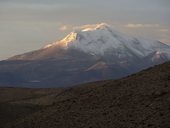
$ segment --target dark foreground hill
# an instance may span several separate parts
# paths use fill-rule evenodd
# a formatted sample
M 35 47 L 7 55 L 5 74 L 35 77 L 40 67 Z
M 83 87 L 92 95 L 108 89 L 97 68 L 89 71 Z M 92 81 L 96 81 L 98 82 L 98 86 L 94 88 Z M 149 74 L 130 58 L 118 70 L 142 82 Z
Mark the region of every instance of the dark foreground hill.
M 113 80 L 97 82 L 87 84 L 63 90 L 53 90 L 53 92 L 44 96 L 36 96 L 31 98 L 20 100 L 11 101 L 5 103 L 12 104 L 15 106 L 24 104 L 28 107 L 29 104 L 31 106 L 36 105 L 31 114 L 24 115 L 24 118 L 18 117 L 14 120 L 9 121 L 3 126 L 6 128 L 170 128 L 170 61 L 161 65 L 154 67 L 133 75 L 120 80 L 113 81 Z M 16 114 L 22 114 L 20 108 Z M 13 108 L 10 113 L 14 113 Z M 3 115 L 0 114 L 2 119 L 5 114 Z M 28 110 L 22 106 L 22 109 Z M 2 112 L 1 108 L 0 110 L 1 114 Z M 0 92 L 3 94 L 3 91 Z M 44 103 L 42 102 L 47 101 Z

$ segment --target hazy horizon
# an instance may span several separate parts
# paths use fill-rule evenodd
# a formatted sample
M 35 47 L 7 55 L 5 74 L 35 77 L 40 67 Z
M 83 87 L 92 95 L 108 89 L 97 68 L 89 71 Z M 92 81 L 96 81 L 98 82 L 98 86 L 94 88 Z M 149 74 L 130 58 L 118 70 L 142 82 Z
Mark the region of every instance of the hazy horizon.
M 170 44 L 170 7 L 170 0 L 145 0 L 141 1 L 137 0 L 108 0 L 104 1 L 100 0 L 75 0 L 71 1 L 65 0 L 55 0 L 57 1 L 50 0 L 46 1 L 44 0 L 38 1 L 40 0 L 0 0 L 0 60 L 5 59 L 14 55 L 38 49 L 45 45 L 61 39 L 67 35 L 75 26 L 79 26 L 89 24 L 93 24 L 100 23 L 104 22 L 109 24 L 117 30 L 127 34 L 131 36 L 147 38 L 162 41 L 163 43 Z

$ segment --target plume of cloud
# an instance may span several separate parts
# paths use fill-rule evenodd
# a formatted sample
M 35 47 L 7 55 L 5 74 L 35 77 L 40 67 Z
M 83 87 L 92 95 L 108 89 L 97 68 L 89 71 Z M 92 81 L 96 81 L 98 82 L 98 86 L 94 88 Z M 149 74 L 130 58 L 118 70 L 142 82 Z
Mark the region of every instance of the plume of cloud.
M 88 28 L 96 28 L 96 26 L 106 25 L 107 26 L 111 26 L 105 23 L 100 23 L 98 24 L 94 24 L 90 25 L 90 24 L 80 26 L 76 26 L 68 24 L 61 24 L 59 30 L 62 31 L 69 31 L 73 30 L 74 31 L 78 31 Z
M 71 25 L 61 25 L 59 28 L 60 31 L 68 31 L 73 29 L 73 26 Z

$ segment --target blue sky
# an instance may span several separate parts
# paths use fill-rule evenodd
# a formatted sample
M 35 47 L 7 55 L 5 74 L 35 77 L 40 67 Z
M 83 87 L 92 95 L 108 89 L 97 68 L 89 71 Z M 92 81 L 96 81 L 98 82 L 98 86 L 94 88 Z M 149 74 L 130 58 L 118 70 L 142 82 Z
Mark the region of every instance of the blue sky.
M 147 38 L 159 40 L 165 43 L 170 44 L 170 0 L 47 0 L 0 0 L 0 59 L 5 59 L 11 56 L 40 48 L 47 44 L 63 38 L 65 36 L 76 26 L 88 24 L 94 24 L 103 22 L 107 23 L 111 25 L 117 30 L 128 34 L 134 36 Z

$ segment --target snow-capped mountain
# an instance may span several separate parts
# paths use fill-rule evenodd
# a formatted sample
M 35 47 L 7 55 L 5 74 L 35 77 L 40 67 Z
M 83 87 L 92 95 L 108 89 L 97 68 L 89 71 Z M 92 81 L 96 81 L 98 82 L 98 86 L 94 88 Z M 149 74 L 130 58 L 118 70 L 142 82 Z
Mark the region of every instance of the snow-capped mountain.
M 151 53 L 155 51 L 158 51 L 160 54 L 160 50 L 163 51 L 167 48 L 167 45 L 163 44 L 160 42 L 156 41 L 140 40 L 136 38 L 129 37 L 113 30 L 106 24 L 102 23 L 103 24 L 96 24 L 98 25 L 91 27 L 93 28 L 85 28 L 79 31 L 75 32 L 71 32 L 67 37 L 60 41 L 49 45 L 45 46 L 45 48 L 53 47 L 57 45 L 61 44 L 64 48 L 69 49 L 71 48 L 83 51 L 83 52 L 88 53 L 95 55 L 100 55 L 102 56 L 109 51 L 112 51 L 114 55 L 116 53 L 121 58 L 125 53 L 129 55 L 129 56 L 133 55 L 131 53 L 135 54 L 137 56 L 142 57 L 146 56 Z
M 90 54 L 94 56 L 105 56 L 105 54 L 110 54 L 115 57 L 115 56 L 121 59 L 122 58 L 133 57 L 135 56 L 141 58 L 145 57 L 152 53 L 156 52 L 156 55 L 161 54 L 167 54 L 166 57 L 170 59 L 170 53 L 169 46 L 158 41 L 142 39 L 139 39 L 127 36 L 121 33 L 114 30 L 108 25 L 104 23 L 93 25 L 86 27 L 82 27 L 82 29 L 72 32 L 63 39 L 54 43 L 44 46 L 44 48 L 34 52 L 23 54 L 9 59 L 13 59 L 17 60 L 38 59 L 43 59 L 43 57 L 51 57 L 50 54 L 53 50 L 57 51 L 57 49 L 70 50 L 76 50 L 81 51 L 87 54 Z
M 149 40 L 136 38 L 127 36 L 121 33 L 116 31 L 111 27 L 104 23 L 99 24 L 83 26 L 76 30 L 72 32 L 67 36 L 63 39 L 47 45 L 40 49 L 39 50 L 23 54 L 12 57 L 7 60 L 0 63 L 0 84 L 11 84 L 29 86 L 37 85 L 40 86 L 66 86 L 81 83 L 98 80 L 107 79 L 117 79 L 157 64 L 170 60 L 170 46 L 169 46 L 158 41 Z M 12 81 L 10 82 L 4 79 L 9 79 L 7 78 L 12 77 Z

